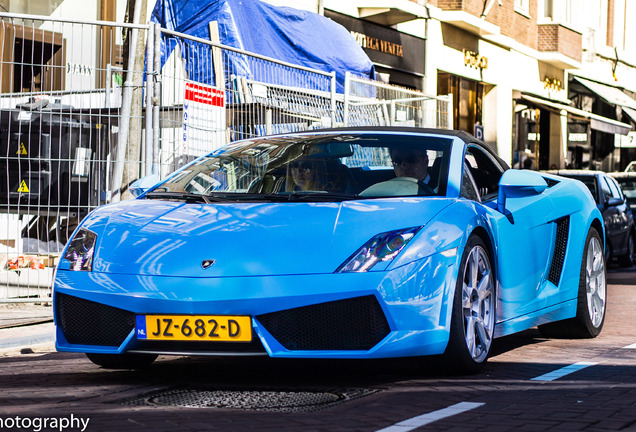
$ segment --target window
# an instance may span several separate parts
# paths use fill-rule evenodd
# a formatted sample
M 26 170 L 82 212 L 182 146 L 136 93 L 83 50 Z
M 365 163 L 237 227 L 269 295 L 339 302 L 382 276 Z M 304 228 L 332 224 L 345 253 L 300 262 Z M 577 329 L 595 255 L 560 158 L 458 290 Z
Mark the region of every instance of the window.
M 35 92 L 43 92 L 63 89 L 66 75 L 64 66 L 66 57 L 62 33 L 39 29 L 35 27 L 5 21 L 0 24 L 0 91 L 4 93 Z
M 460 195 L 465 198 L 469 200 L 476 201 L 480 201 L 479 195 L 476 189 L 476 187 L 471 175 L 469 167 L 464 163 L 464 171 L 462 177 L 462 181 Z
M 40 15 L 51 15 L 64 0 L 39 0 L 35 1 L 31 0 L 5 0 L 0 3 L 4 8 L 13 13 L 18 13 Z
M 600 180 L 600 185 L 602 197 L 603 202 L 607 202 L 608 200 L 612 198 L 612 193 L 609 186 L 607 181 L 604 177 L 598 180 Z
M 561 0 L 557 1 L 551 0 L 543 0 L 542 7 L 543 13 L 540 12 L 540 17 L 547 21 L 562 24 L 569 27 L 578 28 L 582 28 L 584 18 L 581 14 L 584 7 L 590 7 L 590 4 L 583 4 L 582 0 Z
M 474 181 L 482 201 L 494 199 L 497 197 L 499 181 L 503 173 L 503 168 L 488 154 L 482 149 L 476 146 L 469 146 L 465 158 L 465 167 L 467 167 Z
M 607 182 L 608 181 L 610 188 L 612 192 L 612 196 L 617 199 L 623 200 L 624 199 L 621 193 L 620 188 L 613 178 L 609 178 L 611 177 L 606 177 Z
M 515 0 L 514 5 L 514 10 L 525 15 L 529 15 L 529 0 Z

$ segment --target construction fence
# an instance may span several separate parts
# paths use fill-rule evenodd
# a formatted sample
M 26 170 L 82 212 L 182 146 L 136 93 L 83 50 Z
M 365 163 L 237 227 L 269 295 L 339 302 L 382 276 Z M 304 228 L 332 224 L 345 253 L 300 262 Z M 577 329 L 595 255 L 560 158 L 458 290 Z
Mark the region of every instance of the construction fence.
M 161 178 L 188 162 L 232 141 L 268 134 L 347 126 L 382 126 L 391 125 L 452 128 L 451 97 L 437 97 L 346 74 L 343 93 L 336 92 L 336 74 L 282 62 L 220 44 L 214 24 L 210 25 L 210 41 L 162 29 L 156 24 L 136 25 L 99 21 L 70 21 L 41 16 L 0 13 L 0 302 L 41 301 L 49 296 L 54 268 L 67 241 L 83 217 L 98 206 L 132 197 L 128 187 L 142 176 Z

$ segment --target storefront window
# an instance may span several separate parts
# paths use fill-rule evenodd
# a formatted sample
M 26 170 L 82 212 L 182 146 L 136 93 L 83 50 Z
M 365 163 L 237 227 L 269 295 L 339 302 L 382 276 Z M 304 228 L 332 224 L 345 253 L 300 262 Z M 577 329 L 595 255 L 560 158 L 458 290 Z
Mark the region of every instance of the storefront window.
M 474 134 L 475 126 L 483 124 L 482 119 L 483 83 L 458 76 L 443 72 L 438 72 L 438 95 L 453 94 L 453 128 Z

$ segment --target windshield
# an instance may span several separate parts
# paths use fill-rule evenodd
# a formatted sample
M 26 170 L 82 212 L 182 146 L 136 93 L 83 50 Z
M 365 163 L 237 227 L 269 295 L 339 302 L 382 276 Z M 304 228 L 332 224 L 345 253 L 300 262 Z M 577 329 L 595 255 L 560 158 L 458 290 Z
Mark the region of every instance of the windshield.
M 564 175 L 567 177 L 582 181 L 589 190 L 593 197 L 598 204 L 598 193 L 596 179 L 594 176 L 578 175 Z
M 192 200 L 200 196 L 202 202 L 233 200 L 265 200 L 276 201 L 300 199 L 307 200 L 339 200 L 402 196 L 445 196 L 452 138 L 435 136 L 383 134 L 314 134 L 263 138 L 233 143 L 187 166 L 146 194 L 146 198 L 187 199 Z
M 636 198 L 636 178 L 630 178 L 616 178 L 617 182 L 619 183 L 624 194 L 626 198 L 632 199 Z

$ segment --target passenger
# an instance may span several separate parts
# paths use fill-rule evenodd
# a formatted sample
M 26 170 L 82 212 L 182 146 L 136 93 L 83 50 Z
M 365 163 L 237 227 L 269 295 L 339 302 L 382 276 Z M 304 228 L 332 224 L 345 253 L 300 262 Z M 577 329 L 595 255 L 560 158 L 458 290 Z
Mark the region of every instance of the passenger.
M 286 191 L 319 191 L 323 190 L 322 184 L 323 184 L 324 169 L 321 168 L 321 164 L 317 161 L 305 159 L 293 161 L 289 164 L 286 185 Z

